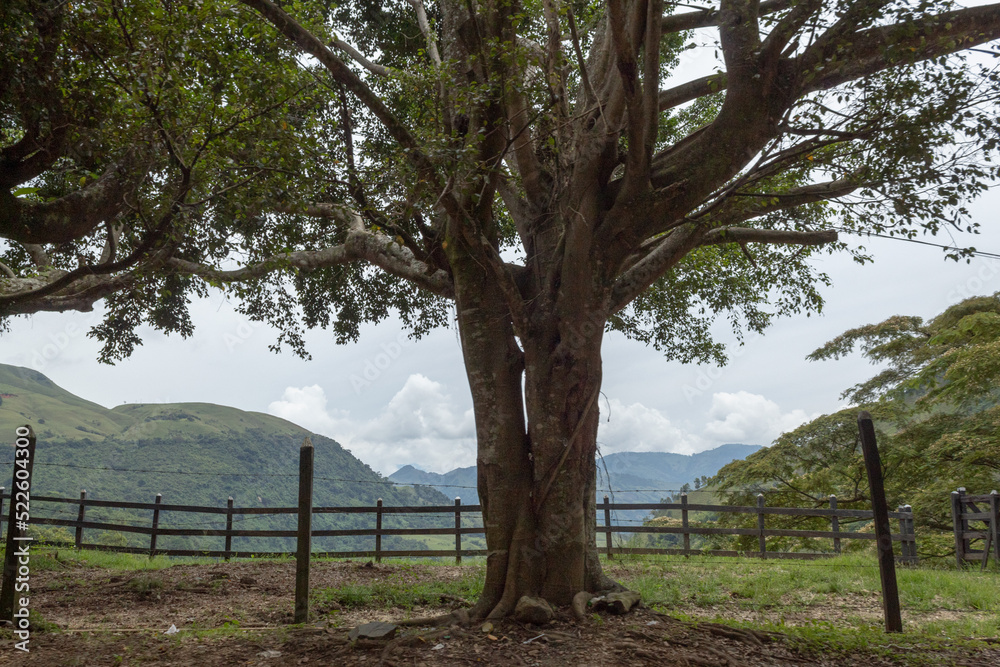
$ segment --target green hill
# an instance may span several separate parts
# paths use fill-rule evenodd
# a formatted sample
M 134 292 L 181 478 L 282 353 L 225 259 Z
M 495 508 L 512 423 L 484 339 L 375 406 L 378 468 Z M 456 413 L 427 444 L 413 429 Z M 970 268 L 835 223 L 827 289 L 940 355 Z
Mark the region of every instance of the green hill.
M 224 507 L 230 495 L 237 507 L 288 507 L 296 505 L 299 449 L 305 437 L 311 438 L 315 448 L 314 506 L 372 506 L 381 497 L 385 506 L 450 504 L 450 500 L 431 488 L 393 485 L 331 439 L 310 432 L 281 418 L 207 403 L 128 404 L 108 409 L 64 391 L 43 375 L 29 369 L 0 365 L 0 433 L 10 434 L 0 456 L 0 485 L 9 486 L 15 428 L 30 423 L 38 436 L 33 496 L 77 497 L 84 488 L 91 499 L 150 502 L 160 493 L 164 503 Z M 373 527 L 374 517 L 362 514 L 319 514 L 313 519 L 316 530 Z M 216 516 L 164 511 L 161 516 L 161 527 L 224 528 Z M 88 519 L 149 526 L 151 512 L 88 508 Z M 240 529 L 294 529 L 294 515 L 250 515 L 242 518 Z M 163 548 L 220 549 L 223 543 L 220 537 L 170 537 L 158 541 Z M 321 550 L 372 549 L 373 537 L 317 538 L 314 548 Z M 234 538 L 233 549 L 292 550 L 292 539 L 262 538 Z M 383 526 L 448 525 L 446 515 L 389 515 Z M 146 535 L 85 535 L 85 540 L 146 546 Z M 76 516 L 74 507 L 32 504 L 33 516 Z M 422 549 L 424 541 L 388 536 L 382 539 L 384 549 Z

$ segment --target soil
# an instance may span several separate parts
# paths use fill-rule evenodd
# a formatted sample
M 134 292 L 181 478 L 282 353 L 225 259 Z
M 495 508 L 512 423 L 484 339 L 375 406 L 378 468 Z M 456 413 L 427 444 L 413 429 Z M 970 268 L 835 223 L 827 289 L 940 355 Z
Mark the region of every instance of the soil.
M 60 569 L 31 573 L 31 608 L 45 621 L 32 627 L 28 654 L 15 649 L 10 630 L 0 630 L 0 665 L 72 666 L 145 665 L 214 667 L 228 665 L 276 666 L 295 665 L 550 665 L 579 667 L 612 665 L 705 666 L 899 665 L 922 659 L 921 664 L 1000 667 L 1000 648 L 973 653 L 959 648 L 908 650 L 891 659 L 867 655 L 809 653 L 784 634 L 738 629 L 705 621 L 693 624 L 644 607 L 622 616 L 594 614 L 577 623 L 566 609 L 543 628 L 506 620 L 484 630 L 482 624 L 450 628 L 400 627 L 392 641 L 348 640 L 349 628 L 374 620 L 397 622 L 404 619 L 448 613 L 463 606 L 464 600 L 450 598 L 432 607 L 408 610 L 369 606 L 340 609 L 334 604 L 315 603 L 311 611 L 313 624 L 292 627 L 294 564 L 289 562 L 242 562 L 201 565 L 177 565 L 160 571 L 123 573 L 72 564 Z M 469 571 L 456 567 L 317 561 L 310 570 L 314 590 L 391 579 L 398 584 L 419 580 L 457 578 Z M 878 611 L 878 600 L 861 601 L 852 611 Z M 713 609 L 703 613 L 726 618 L 726 609 Z M 172 625 L 181 632 L 167 634 Z

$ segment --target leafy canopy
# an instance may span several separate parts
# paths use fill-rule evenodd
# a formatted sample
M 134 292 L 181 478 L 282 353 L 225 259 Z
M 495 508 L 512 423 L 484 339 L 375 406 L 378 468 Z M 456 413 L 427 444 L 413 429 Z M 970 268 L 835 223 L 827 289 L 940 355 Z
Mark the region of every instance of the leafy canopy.
M 232 294 L 248 316 L 278 324 L 281 344 L 305 355 L 302 333 L 307 326 L 331 328 L 338 343 L 357 339 L 360 325 L 398 313 L 415 335 L 446 322 L 461 262 L 469 259 L 502 288 L 517 335 L 526 336 L 531 312 L 587 280 L 600 287 L 602 323 L 685 361 L 723 361 L 723 350 L 709 335 L 712 319 L 723 313 L 736 330 L 762 330 L 776 315 L 822 308 L 819 287 L 829 280 L 808 261 L 817 248 L 848 250 L 834 230 L 912 236 L 949 227 L 975 229 L 963 202 L 982 192 L 996 172 L 998 74 L 962 54 L 1000 35 L 1000 9 L 993 5 L 962 10 L 942 0 L 713 2 L 701 7 L 633 0 L 550 2 L 271 2 L 267 0 L 87 0 L 75 3 L 11 0 L 0 8 L 0 318 L 48 310 L 86 310 L 104 298 L 108 317 L 92 332 L 105 343 L 102 360 L 122 359 L 140 343 L 137 326 L 190 335 L 189 301 L 214 286 Z M 715 50 L 714 73 L 689 75 L 690 54 L 707 61 Z

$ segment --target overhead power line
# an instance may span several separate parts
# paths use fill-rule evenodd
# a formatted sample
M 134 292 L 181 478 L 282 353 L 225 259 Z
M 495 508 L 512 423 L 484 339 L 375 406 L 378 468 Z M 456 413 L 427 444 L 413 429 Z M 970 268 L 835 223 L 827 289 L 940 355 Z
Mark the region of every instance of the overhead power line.
M 953 246 L 899 236 L 886 235 L 882 234 L 864 232 L 840 228 L 831 228 L 836 231 L 854 235 L 874 237 L 892 240 L 902 241 L 950 250 L 963 252 L 969 255 L 994 259 L 1000 259 L 1000 253 L 996 253 L 977 250 L 973 248 L 964 248 L 957 246 Z

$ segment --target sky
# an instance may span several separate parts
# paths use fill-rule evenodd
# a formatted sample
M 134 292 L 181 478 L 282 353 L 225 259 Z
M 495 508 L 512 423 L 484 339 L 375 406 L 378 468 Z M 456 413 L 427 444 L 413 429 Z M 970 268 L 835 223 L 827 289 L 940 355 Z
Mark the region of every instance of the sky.
M 269 327 L 244 320 L 221 292 L 191 305 L 196 333 L 188 340 L 147 329 L 139 331 L 145 343 L 127 360 L 110 367 L 96 362 L 99 345 L 85 334 L 100 318 L 100 308 L 93 313 L 40 314 L 15 320 L 10 333 L 0 336 L 0 363 L 31 367 L 77 395 L 111 408 L 126 402 L 209 402 L 276 415 L 336 440 L 374 469 L 386 475 L 407 464 L 439 473 L 475 464 L 475 438 L 470 396 L 455 327 L 436 330 L 422 340 L 410 341 L 394 320 L 363 328 L 359 343 L 338 347 L 329 333 L 317 330 L 307 335 L 310 362 L 286 352 L 277 355 L 267 350 L 278 334 Z M 763 334 L 730 348 L 730 362 L 723 368 L 667 362 L 657 351 L 611 333 L 603 346 L 604 378 L 598 443 L 603 454 L 622 451 L 698 452 L 728 443 L 768 445 L 779 435 L 815 417 L 842 409 L 841 392 L 877 372 L 859 354 L 838 361 L 808 362 L 805 355 L 847 329 L 901 314 L 930 318 L 963 298 L 1000 291 L 1000 260 L 977 258 L 968 263 L 945 260 L 941 249 L 893 240 L 854 237 L 847 240 L 866 246 L 876 262 L 861 267 L 846 256 L 820 255 L 813 261 L 833 279 L 833 286 L 824 290 L 825 306 L 821 315 L 789 317 L 778 321 Z M 970 207 L 982 233 L 942 235 L 929 241 L 1000 253 L 1000 194 L 994 190 Z M 701 48 L 683 53 L 676 80 L 686 81 L 712 71 L 714 47 L 707 39 Z M 718 339 L 732 342 L 731 332 L 717 326 Z
M 307 338 L 312 361 L 268 351 L 277 332 L 242 318 L 223 294 L 217 293 L 192 305 L 195 334 L 186 340 L 144 328 L 141 332 L 144 343 L 130 358 L 111 367 L 96 362 L 98 343 L 85 335 L 90 325 L 99 321 L 100 310 L 90 313 L 41 314 L 15 320 L 11 332 L 0 337 L 0 362 L 37 369 L 69 391 L 107 407 L 136 402 L 209 402 L 276 415 L 336 440 L 374 469 L 387 475 L 407 463 L 435 473 L 475 464 L 474 419 L 455 328 L 438 329 L 420 341 L 411 341 L 394 320 L 364 328 L 359 343 L 339 347 L 328 332 L 312 331 Z M 805 355 L 849 328 L 905 313 L 928 318 L 966 297 L 1000 291 L 1000 260 L 977 258 L 968 263 L 945 260 L 940 249 L 898 241 L 856 238 L 874 253 L 875 263 L 860 267 L 845 256 L 822 255 L 815 260 L 835 283 L 823 292 L 826 302 L 822 315 L 788 317 L 730 350 L 731 362 L 724 367 L 687 365 L 667 361 L 653 349 L 609 333 L 603 347 L 604 379 L 598 440 L 602 453 L 632 451 L 697 452 L 727 443 L 770 444 L 778 435 L 813 418 L 845 407 L 839 393 L 877 371 L 858 355 L 837 361 L 808 362 Z M 1000 226 L 996 217 L 1000 198 L 994 190 L 971 208 L 983 228 L 980 236 L 957 235 L 930 240 L 972 246 L 984 251 L 1000 252 Z M 721 339 L 733 338 L 724 328 L 717 328 Z

